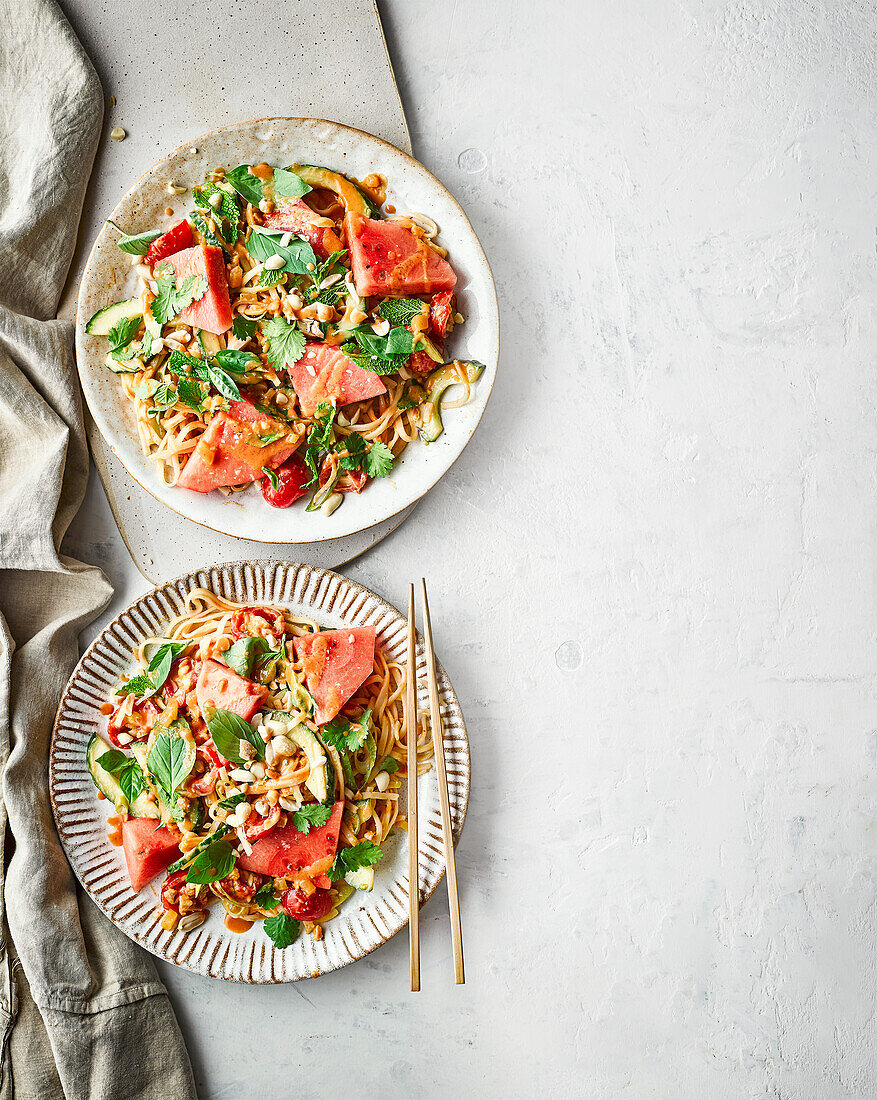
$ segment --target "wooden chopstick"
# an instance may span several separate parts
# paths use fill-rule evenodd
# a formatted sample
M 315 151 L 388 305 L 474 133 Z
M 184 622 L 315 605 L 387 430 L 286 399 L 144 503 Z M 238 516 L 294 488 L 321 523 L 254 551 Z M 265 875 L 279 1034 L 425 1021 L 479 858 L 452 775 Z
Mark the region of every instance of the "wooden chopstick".
M 455 978 L 456 985 L 465 983 L 461 923 L 450 807 L 444 752 L 443 729 L 435 669 L 435 660 L 425 579 L 421 579 L 423 630 L 425 643 L 432 735 L 438 777 L 446 871 L 449 899 Z
M 417 732 L 414 597 L 414 583 L 409 584 L 405 713 L 407 748 L 408 798 L 409 910 L 410 974 L 411 991 L 420 990 L 419 894 L 419 857 L 417 782 Z

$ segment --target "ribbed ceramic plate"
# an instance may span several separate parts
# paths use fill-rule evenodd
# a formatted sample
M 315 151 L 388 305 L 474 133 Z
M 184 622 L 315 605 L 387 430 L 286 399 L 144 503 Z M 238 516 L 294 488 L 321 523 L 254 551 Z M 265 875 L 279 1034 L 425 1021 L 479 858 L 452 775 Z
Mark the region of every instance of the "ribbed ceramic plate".
M 142 453 L 132 405 L 123 399 L 119 378 L 105 368 L 107 340 L 86 335 L 84 325 L 98 309 L 137 292 L 130 259 L 116 247 L 118 233 L 105 223 L 88 258 L 79 293 L 76 329 L 77 360 L 83 389 L 94 423 L 127 470 L 144 489 L 183 517 L 231 536 L 272 543 L 309 543 L 342 537 L 366 529 L 394 515 L 424 496 L 459 457 L 480 421 L 493 384 L 498 356 L 499 328 L 496 295 L 489 265 L 466 215 L 444 186 L 408 154 L 369 134 L 331 122 L 313 119 L 267 118 L 215 130 L 189 142 L 151 168 L 123 198 L 110 217 L 128 233 L 169 226 L 192 210 L 191 192 L 178 196 L 167 194 L 169 180 L 188 188 L 202 182 L 208 170 L 264 160 L 272 164 L 317 163 L 361 178 L 375 171 L 389 178 L 388 200 L 400 212 L 422 212 L 436 221 L 458 277 L 457 298 L 466 322 L 454 331 L 448 345 L 449 356 L 482 361 L 487 367 L 465 407 L 446 412 L 444 433 L 434 444 L 411 444 L 389 477 L 372 482 L 362 494 L 351 494 L 331 516 L 306 512 L 302 506 L 276 510 L 265 503 L 256 486 L 227 498 L 217 492 L 201 494 L 164 485 L 154 464 Z
M 50 761 L 50 794 L 59 833 L 73 870 L 94 901 L 125 933 L 155 955 L 206 976 L 253 983 L 287 982 L 328 972 L 369 954 L 407 924 L 408 888 L 406 834 L 396 830 L 384 847 L 384 857 L 376 868 L 374 891 L 354 894 L 327 927 L 320 943 L 303 934 L 295 944 L 282 951 L 275 948 L 258 924 L 242 935 L 226 930 L 219 907 L 212 907 L 206 923 L 189 934 L 163 931 L 158 922 L 156 885 L 132 893 L 121 849 L 111 846 L 107 837 L 108 802 L 99 800 L 85 765 L 85 750 L 92 733 L 106 734 L 106 720 L 98 708 L 112 696 L 122 674 L 133 670 L 135 649 L 144 639 L 161 634 L 162 626 L 182 611 L 187 593 L 203 586 L 226 598 L 249 603 L 274 603 L 312 617 L 324 628 L 375 624 L 380 646 L 405 665 L 406 622 L 396 609 L 367 589 L 332 572 L 298 564 L 266 563 L 226 565 L 183 577 L 142 596 L 105 629 L 85 653 L 63 694 L 53 733 Z M 470 778 L 468 742 L 459 703 L 443 669 L 437 668 L 444 724 L 447 767 L 454 834 L 458 838 L 466 813 Z M 440 809 L 435 770 L 419 779 L 421 905 L 444 877 Z M 428 710 L 424 654 L 418 638 L 417 664 L 418 710 Z

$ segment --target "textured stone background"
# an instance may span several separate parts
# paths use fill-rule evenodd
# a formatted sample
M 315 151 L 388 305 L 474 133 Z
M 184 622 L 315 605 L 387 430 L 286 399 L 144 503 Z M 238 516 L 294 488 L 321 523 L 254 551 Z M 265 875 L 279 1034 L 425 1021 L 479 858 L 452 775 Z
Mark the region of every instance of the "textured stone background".
M 440 891 L 423 914 L 423 993 L 406 994 L 407 940 L 321 980 L 277 989 L 230 988 L 162 966 L 187 1033 L 203 1097 L 437 1096 L 831 1100 L 877 1096 L 874 819 L 877 746 L 874 567 L 877 449 L 875 358 L 875 5 L 862 1 L 651 0 L 639 3 L 386 0 L 381 9 L 417 155 L 463 202 L 494 266 L 504 324 L 501 371 L 486 418 L 465 455 L 405 526 L 348 571 L 399 605 L 408 579 L 423 571 L 431 581 L 438 648 L 466 711 L 473 751 L 473 799 L 459 853 L 468 971 L 465 989 L 452 987 L 445 898 Z M 146 587 L 131 565 L 96 486 L 72 549 L 109 570 L 121 606 Z M 165 104 L 172 137 L 238 117 L 227 87 L 217 121 Z M 221 4 L 196 15 L 227 54 Z M 260 81 L 283 71 L 266 24 Z M 163 27 L 140 49 L 160 56 Z M 295 5 L 283 4 L 285 25 L 294 29 Z M 287 107 L 266 95 L 265 114 Z

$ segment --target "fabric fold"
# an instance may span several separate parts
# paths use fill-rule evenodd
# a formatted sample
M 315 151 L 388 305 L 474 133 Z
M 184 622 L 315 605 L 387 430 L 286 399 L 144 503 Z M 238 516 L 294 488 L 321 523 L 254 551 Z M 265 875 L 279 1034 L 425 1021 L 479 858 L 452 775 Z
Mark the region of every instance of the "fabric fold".
M 5 880 L 0 880 L 4 917 L 0 947 L 0 1097 L 183 1100 L 196 1096 L 190 1064 L 170 1002 L 150 957 L 112 925 L 77 887 L 54 827 L 48 791 L 48 753 L 56 705 L 77 658 L 77 635 L 109 601 L 112 591 L 101 572 L 60 553 L 61 541 L 85 494 L 89 464 L 69 323 L 53 320 L 72 254 L 84 193 L 99 138 L 103 112 L 101 87 L 93 68 L 53 0 L 0 0 L 4 33 L 0 46 L 0 373 L 0 752 Z

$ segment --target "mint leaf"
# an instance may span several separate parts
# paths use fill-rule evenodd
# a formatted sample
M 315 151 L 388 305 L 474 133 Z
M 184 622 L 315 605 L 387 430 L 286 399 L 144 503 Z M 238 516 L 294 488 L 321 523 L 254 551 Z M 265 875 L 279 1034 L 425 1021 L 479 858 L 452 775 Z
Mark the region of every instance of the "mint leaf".
M 213 182 L 207 182 L 200 187 L 193 187 L 192 192 L 195 203 L 204 209 L 212 212 L 216 215 L 227 219 L 231 224 L 231 230 L 234 235 L 228 238 L 229 243 L 233 244 L 237 237 L 237 223 L 240 213 L 235 198 L 227 191 L 218 187 Z M 209 200 L 216 194 L 221 195 L 221 203 L 218 208 L 213 206 Z
M 242 164 L 226 174 L 226 179 L 247 202 L 256 207 L 263 198 L 263 187 L 261 179 L 251 174 L 249 170 L 250 165 Z
M 427 305 L 419 299 L 411 299 L 401 298 L 399 299 L 385 299 L 378 308 L 378 313 L 394 326 L 407 326 L 413 318 L 419 316 Z
M 351 471 L 360 469 L 366 454 L 366 443 L 362 436 L 352 431 L 348 436 L 341 439 L 336 445 L 336 451 L 346 450 L 346 455 L 339 460 L 340 469 Z
M 264 930 L 277 948 L 283 949 L 295 942 L 300 933 L 301 927 L 300 922 L 284 912 L 277 916 L 266 918 L 263 923 Z
M 232 334 L 239 340 L 246 340 L 252 337 L 255 333 L 259 323 L 255 320 L 238 315 L 234 319 L 232 325 Z
M 394 457 L 389 447 L 381 441 L 375 441 L 371 446 L 364 459 L 363 468 L 368 476 L 372 478 L 380 478 L 385 477 L 391 472 L 394 462 Z
M 193 226 L 202 236 L 206 244 L 221 248 L 226 257 L 229 258 L 230 254 L 224 242 L 214 233 L 209 224 L 199 211 L 192 211 L 189 215 L 189 219 Z
M 245 763 L 240 753 L 240 741 L 244 739 L 255 747 L 259 759 L 265 759 L 265 743 L 255 728 L 238 715 L 232 712 L 217 707 L 207 721 L 208 729 L 219 753 L 228 760 L 238 763 Z
M 282 317 L 275 317 L 262 324 L 262 334 L 268 344 L 267 359 L 277 372 L 292 366 L 301 358 L 305 348 L 305 335 L 294 325 L 289 323 Z
M 300 833 L 307 835 L 310 831 L 311 827 L 318 828 L 326 824 L 332 812 L 332 806 L 321 803 L 316 803 L 303 806 L 292 814 L 292 821 L 295 827 Z
M 161 382 L 152 395 L 152 399 L 155 406 L 160 409 L 164 409 L 173 406 L 177 401 L 177 392 L 166 382 Z
M 122 318 L 109 330 L 108 337 L 111 352 L 115 352 L 127 346 L 135 337 L 140 325 L 141 317 Z
M 391 775 L 397 773 L 400 765 L 397 760 L 390 756 L 386 756 L 381 762 L 378 767 L 377 771 L 384 771 Z
M 179 400 L 194 410 L 200 412 L 203 406 L 204 393 L 200 385 L 196 382 L 189 379 L 180 378 L 177 389 Z
M 282 197 L 293 198 L 299 198 L 310 191 L 311 187 L 307 184 L 296 174 L 286 169 L 275 168 L 273 180 L 275 194 Z
M 238 854 L 231 846 L 228 840 L 223 838 L 214 841 L 198 854 L 189 866 L 185 882 L 204 885 L 226 878 L 233 870 Z
M 336 881 L 344 878 L 346 874 L 377 863 L 383 856 L 382 850 L 372 842 L 367 840 L 360 842 L 353 846 L 340 850 L 327 874 L 331 881 Z
M 280 243 L 283 231 L 258 231 L 253 228 L 247 241 L 247 249 L 253 258 L 263 263 L 275 256 L 281 256 L 284 261 L 283 266 L 277 270 L 293 274 L 305 275 L 310 278 L 311 272 L 307 265 L 312 264 L 315 271 L 318 261 L 311 245 L 305 240 L 299 237 L 294 237 L 287 246 Z

